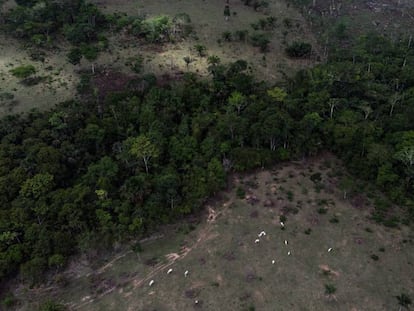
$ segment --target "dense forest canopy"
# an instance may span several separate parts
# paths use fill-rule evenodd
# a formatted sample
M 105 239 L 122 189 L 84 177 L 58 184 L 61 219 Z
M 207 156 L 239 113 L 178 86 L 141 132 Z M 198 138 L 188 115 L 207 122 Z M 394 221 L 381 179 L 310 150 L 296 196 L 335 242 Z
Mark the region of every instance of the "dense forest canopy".
M 161 85 L 153 74 L 131 79 L 124 90 L 108 94 L 94 84 L 96 76 L 84 76 L 79 86 L 80 98 L 59 104 L 48 112 L 32 111 L 24 115 L 9 115 L 0 121 L 0 278 L 4 279 L 20 271 L 23 278 L 36 283 L 48 268 L 61 269 L 71 254 L 110 245 L 116 240 L 135 238 L 155 230 L 158 226 L 198 210 L 206 199 L 224 186 L 228 172 L 248 170 L 285 160 L 306 157 L 328 149 L 339 156 L 357 177 L 370 181 L 387 194 L 389 199 L 377 199 L 373 216 L 376 221 L 392 226 L 414 220 L 413 184 L 414 170 L 414 53 L 409 39 L 402 38 L 394 42 L 373 33 L 358 39 L 351 50 L 332 53 L 327 63 L 299 72 L 294 79 L 275 86 L 256 81 L 250 73 L 246 61 L 240 60 L 228 65 L 215 62 L 210 65 L 211 80 L 205 81 L 187 72 L 181 81 L 170 81 Z M 21 6 L 11 12 L 7 18 L 17 34 L 35 36 L 41 34 L 46 41 L 53 29 L 60 29 L 75 45 L 99 39 L 97 32 L 81 24 L 104 26 L 107 22 L 94 8 L 79 1 L 23 1 L 17 1 Z M 393 202 L 405 207 L 403 215 L 393 212 Z M 352 181 L 342 184 L 350 192 L 354 191 Z M 34 6 L 40 16 L 27 15 Z M 79 10 L 86 15 L 71 16 L 72 10 Z M 50 10 L 43 7 L 59 6 L 59 10 Z M 58 11 L 58 15 L 51 14 L 45 18 L 43 14 Z

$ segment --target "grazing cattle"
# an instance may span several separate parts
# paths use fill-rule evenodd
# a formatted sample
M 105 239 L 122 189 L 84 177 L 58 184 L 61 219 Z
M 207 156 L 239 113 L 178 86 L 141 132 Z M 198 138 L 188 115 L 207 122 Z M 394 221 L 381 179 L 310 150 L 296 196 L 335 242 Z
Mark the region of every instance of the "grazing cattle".
M 332 248 L 330 248 L 329 247 L 328 252 L 330 252 L 334 249 Z
M 275 260 L 272 260 L 272 264 L 275 264 Z
M 285 245 L 288 245 L 288 241 L 286 239 L 284 242 Z
M 167 272 L 167 274 L 168 274 L 172 273 L 173 269 L 170 268 Z
M 154 283 L 156 281 L 152 280 L 149 282 L 149 286 L 151 287 Z
M 255 241 L 256 244 L 260 242 L 259 238 L 258 240 L 257 238 Z
M 184 273 L 184 276 L 187 277 L 189 272 L 187 269 Z

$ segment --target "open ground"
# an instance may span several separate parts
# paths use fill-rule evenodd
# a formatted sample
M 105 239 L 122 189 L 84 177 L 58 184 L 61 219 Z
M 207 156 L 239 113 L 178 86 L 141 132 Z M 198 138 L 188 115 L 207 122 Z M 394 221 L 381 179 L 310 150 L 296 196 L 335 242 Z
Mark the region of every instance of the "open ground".
M 319 158 L 277 166 L 270 170 L 259 170 L 251 174 L 234 176 L 229 191 L 218 194 L 219 199 L 207 205 L 201 220 L 162 230 L 151 239 L 142 242 L 142 251 L 137 253 L 127 249 L 97 264 L 80 261 L 65 273 L 65 286 L 19 291 L 16 295 L 26 303 L 20 306 L 22 310 L 32 310 L 39 300 L 53 297 L 73 310 L 315 310 L 398 310 L 396 296 L 404 292 L 412 297 L 414 286 L 414 247 L 414 236 L 409 227 L 389 228 L 377 224 L 369 219 L 373 207 L 368 198 L 360 194 L 345 198 L 342 191 L 338 189 L 339 177 L 345 173 L 340 162 L 329 154 Z M 336 288 L 335 294 L 327 295 L 324 288 L 328 283 Z M 258 244 L 254 242 L 262 230 L 266 232 Z M 280 223 L 282 219 L 284 223 L 284 230 Z M 149 286 L 150 279 L 155 283 Z M 190 274 L 184 276 L 186 269 Z
M 304 18 L 293 6 L 288 6 L 284 0 L 269 1 L 269 7 L 258 11 L 250 7 L 243 5 L 242 1 L 232 1 L 230 5 L 231 13 L 229 20 L 225 21 L 223 13 L 225 2 L 221 0 L 197 1 L 184 0 L 180 1 L 132 1 L 128 0 L 108 1 L 93 1 L 105 13 L 124 13 L 130 16 L 153 17 L 159 15 L 165 15 L 171 18 L 181 13 L 189 14 L 194 31 L 188 38 L 171 43 L 159 44 L 148 44 L 122 32 L 107 31 L 105 34 L 109 41 L 108 48 L 100 53 L 95 63 L 98 72 L 102 71 L 121 72 L 133 75 L 133 71 L 127 64 L 131 58 L 140 55 L 144 58 L 142 74 L 151 73 L 158 75 L 191 72 L 204 76 L 208 76 L 207 56 L 214 55 L 220 57 L 222 63 L 228 63 L 241 59 L 246 60 L 252 73 L 259 79 L 273 82 L 282 80 L 286 76 L 292 76 L 297 70 L 314 65 L 319 51 L 317 41 Z M 89 70 L 90 65 L 86 60 L 76 67 L 68 63 L 66 57 L 70 47 L 66 42 L 53 42 L 55 49 L 28 48 L 16 40 L 2 36 L 0 40 L 0 77 L 1 81 L 0 94 L 6 94 L 0 98 L 0 111 L 1 115 L 27 111 L 33 108 L 46 109 L 60 102 L 74 97 L 80 72 Z M 270 40 L 268 51 L 264 54 L 247 42 L 227 41 L 223 39 L 223 33 L 227 31 L 232 33 L 234 40 L 234 31 L 247 30 L 249 36 L 256 32 L 250 25 L 270 16 L 276 17 L 275 29 L 266 31 Z M 35 76 L 46 77 L 39 84 L 32 86 L 25 86 L 16 78 L 11 75 L 9 70 L 23 64 L 33 64 L 37 71 Z M 313 47 L 314 54 L 311 59 L 297 60 L 289 59 L 284 51 L 286 46 L 296 40 L 310 42 Z M 44 61 L 35 61 L 29 58 L 32 50 L 43 52 Z M 206 57 L 200 57 L 193 46 L 197 44 L 204 45 L 206 49 Z M 5 8 L 13 7 L 15 1 L 7 1 Z M 187 68 L 184 57 L 190 57 L 191 62 Z M 289 20 L 289 28 L 284 25 L 283 20 Z

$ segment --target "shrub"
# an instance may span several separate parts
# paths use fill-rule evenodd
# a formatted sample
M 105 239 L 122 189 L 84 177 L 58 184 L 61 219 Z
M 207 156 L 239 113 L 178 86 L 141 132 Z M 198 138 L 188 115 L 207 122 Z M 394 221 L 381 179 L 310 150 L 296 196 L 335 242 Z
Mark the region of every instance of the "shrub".
M 235 30 L 234 37 L 237 39 L 235 40 L 242 41 L 246 41 L 248 33 L 248 30 L 237 30 L 236 32 Z
M 13 76 L 23 79 L 28 77 L 36 73 L 36 70 L 34 66 L 32 65 L 21 65 L 21 66 L 11 69 L 10 72 L 11 72 Z
M 142 55 L 137 55 L 137 56 L 130 58 L 126 64 L 128 66 L 136 73 L 141 73 L 143 69 L 143 65 L 144 59 Z
M 170 29 L 171 22 L 167 16 L 161 15 L 162 16 L 157 16 L 146 20 L 141 23 L 141 32 L 144 36 L 147 41 L 152 43 L 161 41 L 165 41 L 169 38 L 167 36 Z
M 375 254 L 373 254 L 369 257 L 375 261 L 378 261 L 379 260 L 379 256 Z
M 329 220 L 331 224 L 332 223 L 339 223 L 339 219 L 335 216 L 333 217 Z
M 284 18 L 282 22 L 283 22 L 283 25 L 287 28 L 291 28 L 293 24 L 292 20 L 289 18 Z
M 45 302 L 39 307 L 39 311 L 62 311 L 67 309 L 61 304 L 57 303 L 52 300 L 49 300 Z
M 322 207 L 320 208 L 316 211 L 320 214 L 326 214 L 328 210 L 325 208 Z
M 310 178 L 312 182 L 317 183 L 321 181 L 322 180 L 321 173 L 315 173 L 311 175 Z
M 287 193 L 287 197 L 290 202 L 294 201 L 293 200 L 294 195 L 292 191 L 288 191 Z
M 11 308 L 16 304 L 16 300 L 14 296 L 10 293 L 4 297 L 4 298 L 1 303 L 1 305 L 5 306 L 7 309 L 10 308 Z
M 336 291 L 337 290 L 335 286 L 331 284 L 326 284 L 324 285 L 325 287 L 325 294 L 328 295 L 333 295 Z
M 226 31 L 222 33 L 222 37 L 225 41 L 229 42 L 232 41 L 232 36 L 231 32 L 227 31 Z
M 133 252 L 137 253 L 141 253 L 143 251 L 141 243 L 139 241 L 137 242 L 133 245 L 132 246 L 131 248 Z
M 236 191 L 236 194 L 238 198 L 243 199 L 245 196 L 245 190 L 243 188 L 239 187 L 238 187 Z
M 270 42 L 270 41 L 267 34 L 263 33 L 254 33 L 250 38 L 253 46 L 259 47 L 261 52 L 265 52 L 268 51 L 268 46 Z
M 288 56 L 296 58 L 301 58 L 310 56 L 312 49 L 312 48 L 311 44 L 303 42 L 294 42 L 285 49 L 287 50 L 285 50 L 288 55 Z
M 310 234 L 312 230 L 311 228 L 307 228 L 304 232 L 306 235 L 310 235 Z
M 195 46 L 194 44 L 194 48 L 197 52 L 199 56 L 199 57 L 203 57 L 206 56 L 206 46 L 200 44 L 196 44 Z

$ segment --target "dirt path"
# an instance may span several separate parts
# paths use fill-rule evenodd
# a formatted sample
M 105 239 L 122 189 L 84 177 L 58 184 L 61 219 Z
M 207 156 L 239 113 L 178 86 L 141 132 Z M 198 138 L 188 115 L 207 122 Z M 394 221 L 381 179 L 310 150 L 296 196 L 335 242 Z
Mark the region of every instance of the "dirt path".
M 204 228 L 200 230 L 197 238 L 194 244 L 188 247 L 183 247 L 179 253 L 170 253 L 165 255 L 165 257 L 168 261 L 168 263 L 156 265 L 144 278 L 132 277 L 121 284 L 115 285 L 98 296 L 94 297 L 87 296 L 83 297 L 79 303 L 74 303 L 69 306 L 70 310 L 78 310 L 95 301 L 111 293 L 118 288 L 122 287 L 130 283 L 132 283 L 134 289 L 141 287 L 149 283 L 150 280 L 154 278 L 160 273 L 164 271 L 178 261 L 183 259 L 192 251 L 208 239 L 212 226 L 220 215 L 224 213 L 233 202 L 233 197 L 226 202 L 222 204 L 222 210 L 217 211 L 210 207 L 208 207 L 208 214 Z M 95 274 L 99 274 L 112 267 L 115 262 L 124 257 L 132 251 L 128 251 L 125 253 L 121 254 L 99 269 Z

